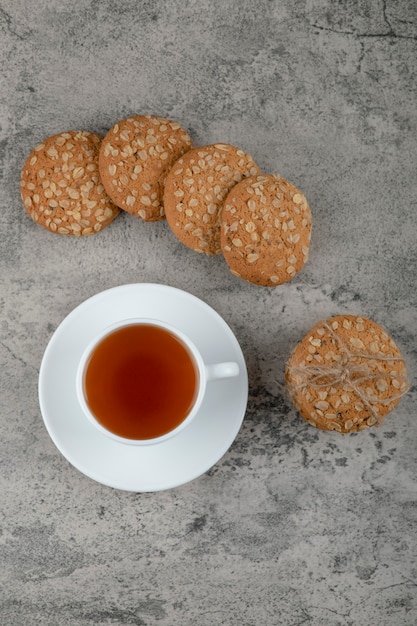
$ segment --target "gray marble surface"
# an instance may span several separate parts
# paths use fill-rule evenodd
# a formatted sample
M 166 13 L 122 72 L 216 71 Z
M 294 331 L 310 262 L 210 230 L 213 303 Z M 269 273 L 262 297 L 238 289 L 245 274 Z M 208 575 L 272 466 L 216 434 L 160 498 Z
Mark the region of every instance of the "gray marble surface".
M 268 0 L 117 2 L 90 0 L 0 0 L 1 89 L 0 94 L 0 420 L 0 623 L 10 626 L 170 625 L 242 625 L 411 626 L 417 624 L 417 426 L 415 409 L 417 228 L 417 9 L 414 0 L 394 1 Z M 232 447 L 212 469 L 194 481 L 173 490 L 144 494 L 113 490 L 86 477 L 64 460 L 44 428 L 37 397 L 38 370 L 47 342 L 63 318 L 82 301 L 105 288 L 138 281 L 170 284 L 200 297 L 220 313 L 235 332 L 248 362 L 250 393 L 245 421 Z M 311 205 L 314 222 L 310 261 L 292 282 L 271 290 L 248 284 L 230 275 L 223 259 L 199 256 L 176 241 L 165 223 L 145 224 L 125 213 L 96 237 L 76 239 L 49 234 L 31 221 L 23 209 L 19 194 L 19 173 L 27 154 L 44 137 L 72 128 L 105 132 L 118 120 L 132 113 L 150 113 L 179 120 L 199 145 L 223 140 L 249 151 L 265 172 L 279 173 L 303 189 Z M 368 316 L 388 329 L 406 357 L 412 388 L 382 427 L 349 436 L 317 431 L 299 417 L 283 393 L 283 369 L 290 350 L 318 319 L 343 312 Z

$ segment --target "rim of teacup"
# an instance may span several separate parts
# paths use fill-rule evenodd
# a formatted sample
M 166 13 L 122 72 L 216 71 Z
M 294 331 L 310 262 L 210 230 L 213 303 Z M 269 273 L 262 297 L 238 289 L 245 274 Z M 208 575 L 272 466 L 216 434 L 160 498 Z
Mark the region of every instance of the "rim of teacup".
M 189 337 L 172 325 L 162 320 L 153 318 L 136 317 L 117 321 L 101 330 L 88 344 L 83 352 L 77 368 L 76 379 L 76 388 L 77 398 L 85 416 L 92 425 L 100 432 L 113 440 L 125 445 L 151 445 L 161 443 L 175 436 L 192 422 L 200 409 L 205 393 L 207 380 L 205 363 L 198 349 Z M 84 385 L 86 369 L 92 353 L 99 343 L 112 333 L 118 330 L 133 325 L 151 325 L 159 327 L 172 333 L 187 349 L 196 366 L 198 373 L 198 392 L 192 407 L 185 419 L 173 429 L 161 436 L 145 439 L 133 439 L 120 436 L 105 428 L 90 410 L 84 392 Z

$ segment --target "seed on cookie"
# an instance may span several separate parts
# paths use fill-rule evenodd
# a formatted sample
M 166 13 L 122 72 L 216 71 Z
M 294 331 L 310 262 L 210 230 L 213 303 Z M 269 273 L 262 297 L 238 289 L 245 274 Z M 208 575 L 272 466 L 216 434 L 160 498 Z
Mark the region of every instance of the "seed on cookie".
M 293 185 L 277 175 L 260 174 L 256 176 L 251 176 L 235 185 L 225 199 L 221 217 L 221 246 L 224 257 L 232 273 L 258 285 L 269 286 L 276 286 L 292 279 L 302 268 L 307 260 L 311 233 L 311 212 L 305 196 Z M 240 242 L 239 246 L 234 245 L 236 240 Z
M 363 430 L 371 426 L 381 424 L 385 416 L 394 409 L 409 387 L 405 362 L 396 344 L 378 324 L 367 318 L 350 315 L 340 315 L 318 322 L 294 348 L 286 364 L 285 377 L 289 395 L 302 417 L 317 428 L 345 433 Z
M 115 204 L 122 209 L 146 221 L 156 221 L 164 219 L 163 193 L 167 174 L 172 165 L 187 151 L 192 148 L 192 142 L 188 134 L 177 122 L 154 116 L 146 115 L 142 116 L 132 116 L 117 123 L 109 130 L 102 143 L 99 158 L 99 170 L 105 189 Z
M 239 181 L 260 172 L 252 157 L 241 149 L 228 144 L 213 144 L 188 151 L 174 164 L 167 176 L 164 195 L 164 203 L 167 220 L 171 229 L 180 241 L 193 250 L 210 255 L 220 253 L 220 217 L 224 199 L 230 190 Z M 178 199 L 181 199 L 181 209 L 178 209 Z
M 113 221 L 120 211 L 109 198 L 100 179 L 98 169 L 98 157 L 102 137 L 95 133 L 84 131 L 67 131 L 48 138 L 34 148 L 24 164 L 21 174 L 21 196 L 26 211 L 35 222 L 49 231 L 57 234 L 81 236 L 97 233 Z

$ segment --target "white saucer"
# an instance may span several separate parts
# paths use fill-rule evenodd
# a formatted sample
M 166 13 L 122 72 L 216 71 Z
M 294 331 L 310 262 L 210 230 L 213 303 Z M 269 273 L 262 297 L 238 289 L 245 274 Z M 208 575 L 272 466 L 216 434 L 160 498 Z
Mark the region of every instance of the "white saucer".
M 39 400 L 44 423 L 51 438 L 64 457 L 75 467 L 90 478 L 113 488 L 136 492 L 158 491 L 175 487 L 194 479 L 210 469 L 225 453 L 233 442 L 241 426 L 247 406 L 248 390 L 247 370 L 242 352 L 237 340 L 226 322 L 209 306 L 191 294 L 172 287 L 158 284 L 143 283 L 119 286 L 100 293 L 83 302 L 64 319 L 50 339 L 42 360 L 39 378 Z M 98 331 L 121 319 L 134 317 L 145 317 L 165 320 L 187 334 L 201 352 L 205 362 L 236 361 L 241 369 L 237 377 L 210 382 L 201 410 L 193 422 L 176 436 L 160 444 L 137 446 L 121 444 L 102 434 L 88 422 L 77 401 L 75 382 L 77 365 L 86 346 Z

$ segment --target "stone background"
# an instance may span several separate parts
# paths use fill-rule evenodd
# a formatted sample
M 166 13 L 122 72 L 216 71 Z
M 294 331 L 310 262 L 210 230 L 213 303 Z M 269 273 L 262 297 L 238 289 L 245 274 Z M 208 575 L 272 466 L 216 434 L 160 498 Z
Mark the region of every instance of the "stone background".
M 415 385 L 416 360 L 417 184 L 417 4 L 411 0 L 345 0 L 172 1 L 0 0 L 1 87 L 0 92 L 0 422 L 0 624 L 53 626 L 248 625 L 411 626 L 417 623 L 417 479 Z M 63 318 L 79 303 L 105 288 L 133 282 L 160 282 L 190 291 L 216 309 L 234 330 L 247 360 L 251 396 L 243 426 L 230 450 L 208 473 L 175 490 L 144 494 L 115 491 L 80 474 L 58 452 L 44 428 L 37 400 L 38 369 L 47 342 Z M 271 290 L 247 284 L 231 275 L 221 257 L 206 258 L 187 249 L 174 239 L 165 223 L 145 224 L 125 213 L 99 235 L 79 240 L 50 234 L 28 219 L 19 197 L 19 172 L 28 153 L 46 136 L 73 128 L 105 133 L 119 118 L 148 112 L 180 121 L 198 146 L 222 140 L 250 152 L 265 172 L 279 173 L 303 190 L 311 205 L 314 223 L 309 264 L 292 282 Z M 368 316 L 387 328 L 405 355 L 413 388 L 381 428 L 347 436 L 317 431 L 300 419 L 283 393 L 283 367 L 291 349 L 318 319 L 343 312 Z

